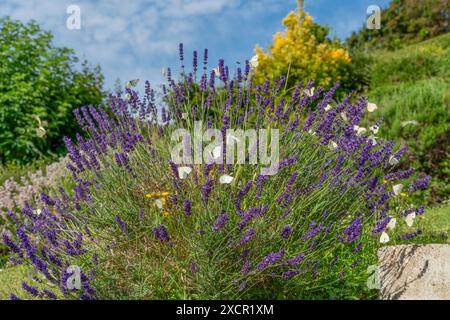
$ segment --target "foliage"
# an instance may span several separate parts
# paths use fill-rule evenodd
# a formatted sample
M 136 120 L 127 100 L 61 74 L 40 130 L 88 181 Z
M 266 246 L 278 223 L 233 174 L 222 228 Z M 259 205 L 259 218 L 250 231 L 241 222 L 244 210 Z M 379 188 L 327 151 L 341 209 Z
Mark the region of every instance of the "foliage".
M 61 143 L 61 138 L 65 135 L 72 136 L 77 127 L 71 120 L 72 109 L 76 106 L 101 103 L 103 95 L 102 91 L 103 79 L 99 67 L 91 68 L 85 60 L 81 65 L 81 70 L 77 70 L 77 59 L 72 50 L 65 48 L 59 48 L 52 45 L 52 35 L 48 32 L 41 30 L 34 21 L 26 24 L 6 18 L 0 21 L 0 106 L 0 163 L 12 162 L 26 163 L 38 158 L 54 154 L 59 154 L 64 151 L 64 147 Z
M 449 27 L 448 22 L 450 18 L 450 4 L 449 0 L 391 0 L 389 7 L 381 10 L 381 29 L 368 29 L 364 26 L 361 30 L 352 34 L 347 41 L 350 47 L 362 49 L 397 49 L 408 44 L 415 43 L 449 32 Z
M 280 32 L 274 35 L 273 42 L 265 52 L 260 46 L 256 47 L 256 53 L 258 57 L 258 65 L 255 78 L 258 83 L 263 83 L 267 77 L 269 78 L 285 76 L 287 88 L 292 88 L 299 80 L 306 84 L 309 80 L 314 79 L 317 86 L 329 87 L 336 81 L 341 81 L 343 86 L 340 90 L 347 91 L 360 84 L 350 65 L 351 59 L 350 55 L 337 39 L 331 40 L 327 37 L 328 33 L 328 27 L 314 23 L 313 18 L 300 7 L 299 12 L 291 12 L 284 18 L 283 23 L 286 28 L 285 32 Z
M 377 103 L 380 108 L 375 115 L 382 116 L 386 125 L 381 128 L 381 135 L 386 138 L 395 140 L 399 143 L 408 145 L 410 152 L 409 160 L 419 171 L 432 176 L 432 182 L 431 187 L 421 194 L 417 201 L 440 202 L 450 198 L 449 177 L 450 130 L 449 126 L 450 112 L 450 94 L 448 82 L 450 77 L 450 33 L 437 38 L 393 52 L 379 50 L 371 54 L 374 63 L 372 67 L 370 89 L 368 94 L 371 100 Z
M 175 81 L 168 69 L 168 86 L 164 88 L 166 106 L 161 109 L 155 107 L 154 92 L 147 82 L 144 100 L 128 87 L 123 95 L 111 95 L 107 107 L 82 108 L 75 114 L 80 125 L 90 136 L 89 140 L 78 134 L 76 144 L 66 137 L 74 188 L 41 194 L 40 200 L 8 215 L 16 233 L 5 233 L 2 240 L 10 249 L 15 263 L 32 265 L 44 284 L 50 282 L 49 291 L 59 287 L 60 293 L 51 293 L 24 285 L 24 292 L 17 292 L 11 298 L 137 299 L 292 298 L 349 298 L 349 288 L 357 288 L 364 296 L 373 297 L 374 293 L 365 287 L 367 265 L 374 263 L 378 239 L 383 232 L 395 237 L 396 233 L 387 223 L 395 216 L 403 224 L 403 217 L 413 211 L 423 214 L 423 207 L 411 208 L 405 193 L 426 187 L 426 181 L 406 182 L 402 193 L 398 193 L 398 184 L 410 175 L 389 162 L 393 158 L 400 160 L 405 150 L 394 151 L 392 142 L 372 138 L 354 131 L 367 109 L 365 98 L 347 98 L 328 109 L 337 87 L 325 90 L 319 86 L 311 96 L 311 84 L 297 86 L 290 98 L 286 98 L 282 82 L 270 82 L 266 88 L 254 85 L 253 70 L 240 71 L 231 79 L 223 62 L 219 62 L 219 82 L 205 64 L 200 83 L 196 83 L 198 62 L 195 58 L 192 74 L 184 69 L 179 81 Z M 233 128 L 280 128 L 279 173 L 269 176 L 260 174 L 262 163 L 225 165 L 218 163 L 189 165 L 191 172 L 185 176 L 179 174 L 183 166 L 171 163 L 172 133 L 181 127 L 191 134 L 197 120 L 221 132 Z M 80 266 L 82 287 L 74 291 L 68 289 L 69 266 Z M 226 172 L 234 178 L 230 183 L 218 183 Z

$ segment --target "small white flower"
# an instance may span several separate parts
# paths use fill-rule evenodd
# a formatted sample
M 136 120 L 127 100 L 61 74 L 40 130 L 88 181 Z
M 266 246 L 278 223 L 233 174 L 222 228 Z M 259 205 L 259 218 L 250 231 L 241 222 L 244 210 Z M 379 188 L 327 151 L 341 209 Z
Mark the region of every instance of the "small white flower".
M 414 221 L 415 217 L 416 219 L 416 214 L 415 212 L 411 212 L 413 213 L 409 213 L 405 218 L 405 221 L 409 228 L 410 227 L 413 225 Z
M 360 127 L 356 125 L 354 125 L 354 130 L 357 134 L 359 136 L 367 132 L 367 129 L 363 127 Z
M 313 87 L 310 89 L 305 89 L 304 92 L 308 97 L 312 97 L 314 94 L 315 88 Z
M 387 225 L 386 227 L 388 230 L 392 230 L 394 229 L 396 225 L 396 220 L 397 222 L 396 218 L 391 218 L 391 219 Z
M 412 126 L 418 125 L 418 121 L 414 120 L 408 120 L 410 121 L 405 121 L 401 123 L 402 127 L 404 127 L 408 125 L 414 125 Z
M 391 155 L 388 162 L 389 162 L 390 165 L 394 166 L 398 164 L 399 162 L 398 158 L 397 160 L 393 155 Z
M 340 114 L 341 118 L 345 121 L 349 121 L 348 120 L 347 116 L 345 112 L 341 112 Z
M 213 67 L 213 71 L 215 75 L 215 76 L 220 77 L 220 68 L 218 67 L 214 68 Z
M 225 174 L 226 175 L 223 175 L 219 178 L 219 182 L 222 184 L 227 184 L 231 183 L 234 179 L 232 176 Z
M 186 179 L 189 174 L 192 170 L 192 168 L 190 167 L 179 167 L 178 170 L 178 174 L 180 179 Z
M 393 188 L 392 186 L 394 194 L 397 196 L 400 194 L 403 188 L 403 184 L 396 184 L 398 185 L 394 185 Z
M 337 143 L 333 141 L 330 141 L 328 145 L 331 150 L 336 150 L 338 147 Z
M 258 59 L 258 55 L 254 55 L 250 60 L 249 62 L 250 66 L 254 69 L 257 68 L 259 64 Z
M 374 125 L 369 128 L 370 130 L 373 134 L 377 134 L 379 130 L 379 127 L 376 125 Z
M 376 104 L 374 103 L 368 103 L 367 106 L 368 113 L 369 111 L 370 113 L 375 111 L 378 108 Z
M 328 105 L 323 109 L 327 112 L 332 109 L 332 106 L 330 104 L 326 104 Z
M 380 243 L 384 244 L 389 242 L 390 240 L 389 236 L 386 232 L 382 232 L 379 240 L 380 242 Z
M 157 209 L 162 209 L 163 207 L 163 203 L 162 199 L 158 198 L 160 199 L 156 199 L 154 202 L 154 204 L 159 208 Z
M 40 216 L 42 212 L 42 210 L 40 209 L 36 209 L 38 210 L 33 210 L 33 214 L 37 216 Z

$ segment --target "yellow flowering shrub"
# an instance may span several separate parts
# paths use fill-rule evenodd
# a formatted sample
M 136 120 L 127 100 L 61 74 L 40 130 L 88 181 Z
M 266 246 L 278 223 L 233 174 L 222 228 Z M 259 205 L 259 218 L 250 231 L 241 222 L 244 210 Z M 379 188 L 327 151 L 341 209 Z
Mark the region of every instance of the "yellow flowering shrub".
M 266 77 L 275 77 L 286 76 L 288 83 L 288 87 L 292 87 L 296 83 L 301 80 L 304 84 L 310 80 L 315 80 L 315 86 L 321 86 L 328 87 L 337 81 L 345 81 L 348 77 L 349 70 L 351 59 L 350 55 L 346 49 L 342 48 L 338 40 L 331 40 L 327 38 L 328 28 L 319 25 L 313 22 L 313 18 L 302 9 L 297 12 L 292 11 L 283 19 L 283 24 L 287 29 L 283 32 L 279 32 L 274 35 L 273 39 L 273 43 L 269 46 L 268 51 L 264 51 L 261 47 L 257 46 L 255 50 L 258 57 L 258 64 L 255 75 L 255 80 L 259 83 L 263 83 Z

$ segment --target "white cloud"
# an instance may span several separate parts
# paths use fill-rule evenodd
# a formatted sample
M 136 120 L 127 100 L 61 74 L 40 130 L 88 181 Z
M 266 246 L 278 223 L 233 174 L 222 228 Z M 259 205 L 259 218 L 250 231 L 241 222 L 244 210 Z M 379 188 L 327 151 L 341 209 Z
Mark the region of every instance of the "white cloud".
M 161 81 L 160 68 L 176 64 L 178 42 L 184 42 L 188 55 L 194 49 L 214 46 L 220 49 L 215 54 L 229 54 L 239 52 L 241 60 L 251 56 L 253 47 L 257 41 L 253 35 L 267 33 L 264 21 L 257 21 L 261 15 L 281 9 L 280 0 L 134 0 L 130 1 L 116 0 L 89 1 L 85 0 L 30 0 L 26 1 L 2 0 L 0 7 L 1 13 L 23 21 L 36 20 L 43 29 L 51 31 L 55 36 L 55 45 L 73 48 L 79 57 L 84 57 L 93 64 L 100 64 L 106 77 L 107 88 L 112 88 L 116 78 L 120 77 L 122 81 L 133 78 L 147 79 L 154 82 Z M 81 9 L 81 30 L 66 29 L 67 6 L 72 4 L 79 5 Z M 234 39 L 239 39 L 242 43 L 246 42 L 246 55 L 242 56 L 242 47 L 236 48 Z M 268 38 L 274 32 L 268 32 Z M 253 30 L 254 25 L 259 26 Z

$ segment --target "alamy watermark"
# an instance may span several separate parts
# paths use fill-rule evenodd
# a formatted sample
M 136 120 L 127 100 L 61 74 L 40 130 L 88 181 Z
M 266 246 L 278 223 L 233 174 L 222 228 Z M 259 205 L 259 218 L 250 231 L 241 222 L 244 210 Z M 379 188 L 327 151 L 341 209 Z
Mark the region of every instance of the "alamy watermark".
M 380 282 L 379 269 L 378 265 L 369 265 L 367 269 L 367 273 L 369 276 L 366 282 L 367 288 L 370 289 L 378 289 L 378 291 L 381 287 Z
M 381 29 L 381 10 L 379 6 L 375 5 L 370 5 L 367 9 L 366 13 L 370 16 L 367 17 L 366 23 L 366 27 L 371 30 L 376 29 L 378 30 Z
M 77 30 L 81 29 L 81 10 L 80 6 L 71 4 L 67 7 L 66 12 L 69 16 L 66 20 L 66 25 L 67 29 L 72 30 Z
M 171 151 L 171 155 L 172 161 L 176 164 L 192 165 L 195 164 L 227 164 L 231 165 L 248 163 L 254 165 L 259 164 L 263 166 L 260 171 L 261 175 L 273 175 L 278 172 L 279 164 L 279 129 L 228 129 L 224 131 L 217 129 L 209 128 L 203 131 L 203 125 L 202 121 L 196 121 L 194 124 L 193 137 L 187 129 L 177 129 L 173 131 L 171 141 L 175 144 Z
M 66 284 L 65 283 L 66 287 L 68 290 L 80 290 L 81 288 L 81 270 L 79 266 L 70 265 L 66 270 L 67 274 L 71 274 L 67 277 Z

